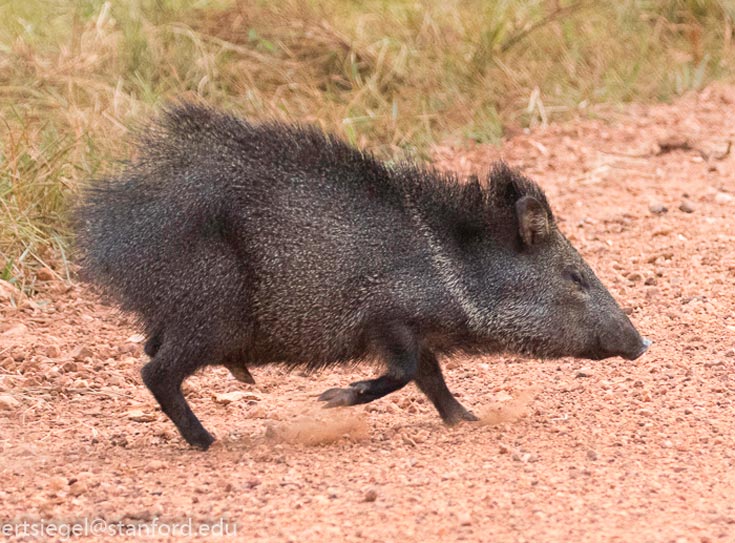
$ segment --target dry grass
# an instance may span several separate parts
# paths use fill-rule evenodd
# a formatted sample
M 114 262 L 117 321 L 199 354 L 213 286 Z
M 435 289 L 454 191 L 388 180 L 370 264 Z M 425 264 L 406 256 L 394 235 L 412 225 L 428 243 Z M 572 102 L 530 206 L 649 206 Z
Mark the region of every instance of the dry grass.
M 0 4 L 0 276 L 32 290 L 37 266 L 48 266 L 66 276 L 69 234 L 65 215 L 79 183 L 100 174 L 102 166 L 127 155 L 127 128 L 150 115 L 163 100 L 193 95 L 255 118 L 271 117 L 317 123 L 387 158 L 424 154 L 436 142 L 448 139 L 493 142 L 505 132 L 586 110 L 589 105 L 637 100 L 666 100 L 717 78 L 731 77 L 735 52 L 731 38 L 735 7 L 729 0 L 572 1 L 556 0 L 413 2 L 376 0 L 360 3 L 341 1 L 230 2 L 211 0 L 138 0 L 127 2 L 29 0 Z

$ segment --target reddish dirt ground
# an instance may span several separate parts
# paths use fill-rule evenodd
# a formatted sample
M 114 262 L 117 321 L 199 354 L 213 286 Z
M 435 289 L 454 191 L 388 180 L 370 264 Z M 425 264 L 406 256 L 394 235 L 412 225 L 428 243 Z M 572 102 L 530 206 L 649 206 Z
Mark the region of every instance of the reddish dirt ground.
M 309 376 L 275 367 L 253 371 L 257 386 L 242 385 L 219 367 L 190 378 L 185 387 L 195 412 L 219 439 L 207 454 L 188 448 L 142 384 L 138 372 L 146 358 L 131 320 L 98 303 L 86 290 L 49 281 L 31 301 L 0 287 L 0 503 L 1 521 L 100 518 L 130 522 L 213 522 L 226 517 L 242 541 L 433 541 L 568 542 L 577 541 L 696 542 L 735 541 L 735 437 L 733 421 L 735 343 L 735 155 L 724 152 L 735 135 L 735 87 L 713 87 L 669 105 L 597 111 L 596 117 L 538 129 L 511 137 L 502 147 L 440 148 L 435 155 L 438 166 L 468 173 L 485 169 L 500 156 L 543 184 L 564 230 L 626 309 L 641 332 L 656 342 L 639 361 L 527 360 L 507 355 L 445 362 L 448 383 L 464 404 L 483 415 L 483 423 L 444 428 L 434 410 L 413 385 L 371 405 L 327 412 L 316 405 L 315 394 L 376 372 L 372 367 L 329 370 Z

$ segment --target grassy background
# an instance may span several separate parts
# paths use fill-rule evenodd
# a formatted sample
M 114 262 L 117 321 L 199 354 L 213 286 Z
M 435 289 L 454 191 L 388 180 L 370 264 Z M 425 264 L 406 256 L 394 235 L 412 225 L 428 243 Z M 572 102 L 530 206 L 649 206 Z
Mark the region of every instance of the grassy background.
M 732 78 L 735 55 L 733 36 L 735 1 L 722 0 L 445 0 L 422 3 L 408 0 L 312 1 L 137 0 L 110 2 L 98 0 L 13 0 L 0 3 L 0 277 L 32 290 L 39 269 L 68 277 L 69 233 L 65 216 L 78 185 L 110 168 L 111 161 L 130 156 L 128 129 L 153 114 L 162 101 L 192 95 L 256 118 L 270 117 L 316 123 L 388 159 L 403 155 L 426 156 L 432 145 L 445 140 L 495 142 L 508 130 L 585 112 L 590 104 L 666 100 L 719 78 Z

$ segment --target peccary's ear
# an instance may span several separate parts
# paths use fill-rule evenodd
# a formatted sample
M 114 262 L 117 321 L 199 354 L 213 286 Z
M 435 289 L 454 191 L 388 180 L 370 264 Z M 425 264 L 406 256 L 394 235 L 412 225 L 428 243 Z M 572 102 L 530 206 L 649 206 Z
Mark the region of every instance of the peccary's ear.
M 550 219 L 546 210 L 543 204 L 533 196 L 524 196 L 516 201 L 515 206 L 520 235 L 523 242 L 526 246 L 533 246 L 545 240 L 550 235 Z

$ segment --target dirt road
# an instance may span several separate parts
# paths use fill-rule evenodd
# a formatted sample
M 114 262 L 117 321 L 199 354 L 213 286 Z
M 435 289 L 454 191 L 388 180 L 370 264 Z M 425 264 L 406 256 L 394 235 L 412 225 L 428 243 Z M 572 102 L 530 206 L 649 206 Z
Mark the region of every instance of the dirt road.
M 332 370 L 309 376 L 273 368 L 253 372 L 257 386 L 245 386 L 217 367 L 187 381 L 187 395 L 199 417 L 219 439 L 207 454 L 188 448 L 141 384 L 142 345 L 132 321 L 101 305 L 85 290 L 48 281 L 35 299 L 10 303 L 17 295 L 0 288 L 0 523 L 98 519 L 129 524 L 192 522 L 195 528 L 225 520 L 230 536 L 245 541 L 340 542 L 478 541 L 507 542 L 696 542 L 735 541 L 735 380 L 735 153 L 727 154 L 728 141 L 735 140 L 735 88 L 714 87 L 669 105 L 600 111 L 599 120 L 582 120 L 517 134 L 502 147 L 438 148 L 437 165 L 471 173 L 502 157 L 542 183 L 565 231 L 654 345 L 639 361 L 524 360 L 511 356 L 446 361 L 447 380 L 464 404 L 483 415 L 484 422 L 447 429 L 413 385 L 374 404 L 337 411 L 320 410 L 313 397 L 325 389 L 369 376 L 375 369 Z M 110 531 L 93 539 L 118 540 Z

